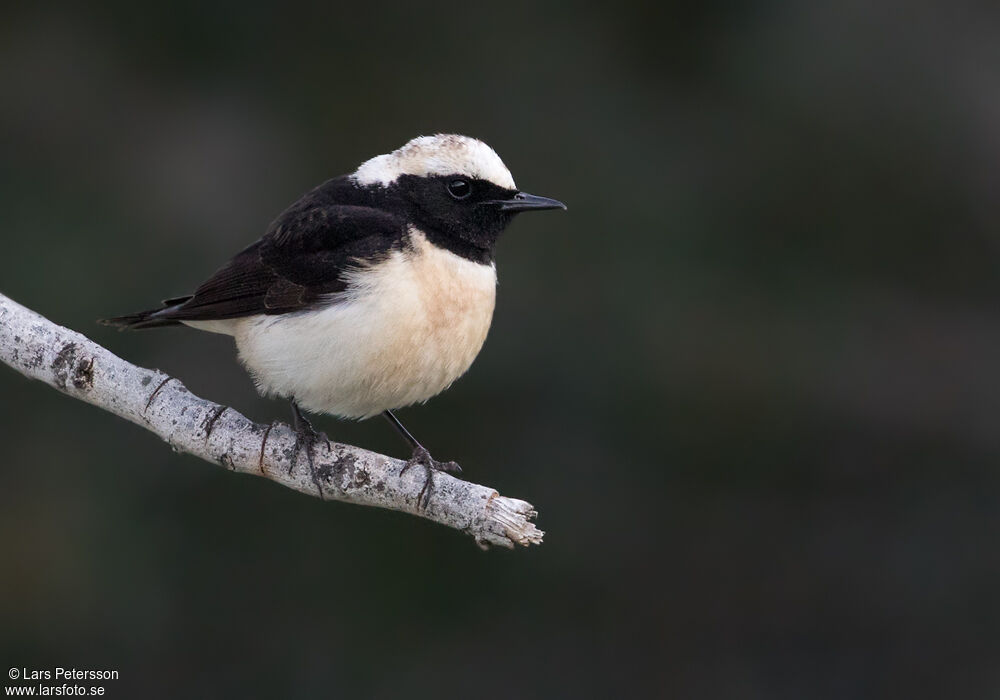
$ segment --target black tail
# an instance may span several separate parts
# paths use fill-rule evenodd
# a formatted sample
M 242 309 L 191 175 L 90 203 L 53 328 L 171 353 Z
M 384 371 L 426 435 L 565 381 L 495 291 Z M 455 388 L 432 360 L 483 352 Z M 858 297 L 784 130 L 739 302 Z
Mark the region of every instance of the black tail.
M 118 327 L 122 330 L 127 329 L 131 330 L 180 325 L 179 321 L 168 317 L 164 317 L 165 313 L 170 311 L 190 299 L 190 296 L 165 300 L 161 308 L 97 321 L 103 325 Z

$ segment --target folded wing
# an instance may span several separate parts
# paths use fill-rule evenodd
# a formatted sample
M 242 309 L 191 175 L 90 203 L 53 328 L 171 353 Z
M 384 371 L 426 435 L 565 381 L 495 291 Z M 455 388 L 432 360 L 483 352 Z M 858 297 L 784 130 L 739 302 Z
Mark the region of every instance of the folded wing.
M 405 224 L 400 219 L 381 210 L 370 207 L 328 203 L 314 191 L 297 202 L 275 221 L 265 236 L 238 254 L 189 296 L 168 300 L 163 308 L 110 319 L 103 323 L 130 328 L 143 328 L 170 325 L 185 321 L 223 320 L 258 314 L 277 314 L 305 310 L 328 302 L 347 287 L 343 273 L 361 261 L 373 261 L 402 244 L 406 233 Z

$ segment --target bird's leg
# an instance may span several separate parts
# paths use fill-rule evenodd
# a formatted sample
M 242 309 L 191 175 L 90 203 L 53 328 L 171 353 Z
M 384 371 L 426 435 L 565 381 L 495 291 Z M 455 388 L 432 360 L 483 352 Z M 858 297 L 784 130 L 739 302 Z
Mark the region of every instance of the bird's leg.
M 326 435 L 315 430 L 310 422 L 305 418 L 296 402 L 292 399 L 291 404 L 293 416 L 293 428 L 296 434 L 295 451 L 296 459 L 293 459 L 289 467 L 289 474 L 293 468 L 300 450 L 305 447 L 311 478 L 322 500 L 323 493 L 315 466 L 313 451 L 317 443 L 321 441 L 325 442 L 330 449 L 330 442 Z
M 427 449 L 423 447 L 403 425 L 390 410 L 384 410 L 383 415 L 410 446 L 413 453 L 400 472 L 402 476 L 411 466 L 418 465 L 423 466 L 426 471 L 426 479 L 417 499 L 418 506 L 422 502 L 425 509 L 429 503 L 432 487 L 432 471 L 442 471 L 456 475 L 462 472 L 461 467 L 454 461 L 443 462 L 433 459 Z
M 420 464 L 436 470 L 458 475 L 463 471 L 455 461 L 441 462 L 433 459 L 428 452 L 401 423 L 389 409 L 382 413 L 413 450 L 412 457 L 404 467 L 403 471 L 416 464 Z

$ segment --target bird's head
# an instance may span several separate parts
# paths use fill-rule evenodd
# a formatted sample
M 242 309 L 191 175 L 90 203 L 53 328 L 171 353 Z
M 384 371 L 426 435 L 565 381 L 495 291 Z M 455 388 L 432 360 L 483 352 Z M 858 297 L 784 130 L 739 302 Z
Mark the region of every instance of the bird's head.
M 433 240 L 437 238 L 450 248 L 457 246 L 470 256 L 491 259 L 496 240 L 515 214 L 523 211 L 566 208 L 564 203 L 518 191 L 510 172 L 493 149 L 481 141 L 465 136 L 448 134 L 414 138 L 396 151 L 370 159 L 361 165 L 351 178 L 360 186 L 380 189 L 390 206 L 402 206 L 410 219 Z

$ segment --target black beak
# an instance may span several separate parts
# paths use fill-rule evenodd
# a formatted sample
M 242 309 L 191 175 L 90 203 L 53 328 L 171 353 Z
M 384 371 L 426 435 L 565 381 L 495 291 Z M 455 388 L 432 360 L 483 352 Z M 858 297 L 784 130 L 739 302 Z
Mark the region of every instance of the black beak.
M 502 211 L 511 212 L 518 212 L 530 210 L 561 209 L 566 210 L 566 205 L 559 201 L 554 199 L 533 195 L 522 192 L 518 192 L 512 199 L 501 201 L 500 203 Z

